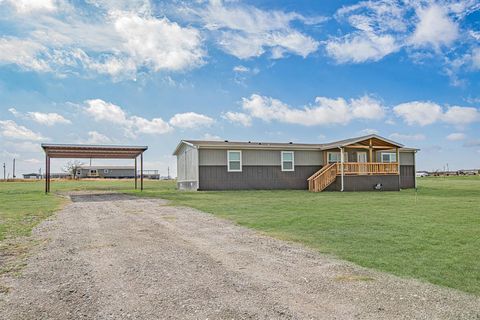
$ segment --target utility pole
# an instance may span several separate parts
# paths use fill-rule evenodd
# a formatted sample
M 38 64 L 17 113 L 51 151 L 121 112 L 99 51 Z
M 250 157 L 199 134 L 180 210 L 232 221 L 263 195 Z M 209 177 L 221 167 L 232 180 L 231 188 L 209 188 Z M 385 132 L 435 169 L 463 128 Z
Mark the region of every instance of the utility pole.
M 13 162 L 13 179 L 15 179 L 16 178 L 15 173 L 15 166 L 16 160 L 14 157 Z
M 3 166 L 3 178 L 5 182 L 6 180 L 6 165 L 4 161 Z
M 170 170 L 168 166 L 167 168 L 167 178 L 169 181 L 170 177 Z

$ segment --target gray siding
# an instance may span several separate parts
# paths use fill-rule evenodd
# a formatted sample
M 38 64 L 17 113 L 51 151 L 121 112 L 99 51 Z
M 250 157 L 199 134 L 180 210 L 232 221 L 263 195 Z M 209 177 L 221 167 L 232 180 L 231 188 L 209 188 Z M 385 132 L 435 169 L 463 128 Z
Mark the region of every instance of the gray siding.
M 198 149 L 185 144 L 184 143 L 177 155 L 177 182 L 193 182 L 198 186 Z M 178 186 L 180 188 L 183 186 L 179 183 Z M 185 185 L 194 185 L 192 184 L 182 184 Z
M 413 152 L 400 152 L 400 164 L 403 165 L 409 165 L 413 166 L 415 163 L 415 153 Z
M 282 172 L 280 166 L 243 166 L 242 172 L 227 172 L 227 166 L 200 166 L 199 176 L 200 180 L 199 187 L 200 190 L 231 190 L 254 189 L 308 189 L 307 179 L 321 167 L 319 166 L 296 166 L 294 172 Z
M 290 151 L 288 150 L 242 150 L 242 162 L 244 166 L 281 166 L 281 151 Z M 227 166 L 227 149 L 199 149 L 199 166 Z M 299 150 L 294 151 L 295 165 L 302 166 L 318 166 L 323 165 L 323 155 L 321 151 Z
M 383 191 L 400 191 L 399 179 L 399 175 L 366 175 L 364 176 L 344 176 L 344 191 L 374 191 L 374 186 L 381 182 Z M 327 186 L 326 191 L 341 191 L 341 177 L 337 176 L 336 180 L 328 187 Z
M 400 186 L 402 189 L 415 188 L 415 178 L 416 180 L 415 171 L 415 166 L 411 165 L 401 165 L 400 168 Z
M 99 168 L 94 169 L 97 170 L 99 179 L 100 178 L 133 178 L 135 173 L 135 171 L 133 168 L 131 169 Z M 91 169 L 78 169 L 81 173 L 79 177 L 77 174 L 77 177 L 84 178 L 90 177 L 89 173 Z M 109 170 L 106 173 L 105 170 Z
M 133 169 L 108 169 L 108 172 L 104 172 L 103 168 L 102 170 L 101 168 L 99 171 L 98 169 L 99 176 L 106 178 L 123 177 L 134 177 L 135 173 L 135 170 Z

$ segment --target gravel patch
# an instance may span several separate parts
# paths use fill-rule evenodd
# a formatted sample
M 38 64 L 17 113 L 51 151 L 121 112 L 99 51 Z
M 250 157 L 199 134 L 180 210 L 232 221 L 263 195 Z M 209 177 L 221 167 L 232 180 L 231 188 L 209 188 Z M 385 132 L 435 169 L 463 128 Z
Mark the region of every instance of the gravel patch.
M 142 199 L 116 194 L 99 194 L 77 193 L 70 196 L 73 202 L 34 230 L 34 237 L 44 243 L 34 249 L 21 276 L 6 279 L 12 290 L 0 297 L 0 319 L 280 319 L 480 319 L 480 298 L 457 291 L 365 269 L 343 261 L 319 254 L 302 246 L 274 239 L 194 209 L 168 206 L 165 200 L 157 199 Z

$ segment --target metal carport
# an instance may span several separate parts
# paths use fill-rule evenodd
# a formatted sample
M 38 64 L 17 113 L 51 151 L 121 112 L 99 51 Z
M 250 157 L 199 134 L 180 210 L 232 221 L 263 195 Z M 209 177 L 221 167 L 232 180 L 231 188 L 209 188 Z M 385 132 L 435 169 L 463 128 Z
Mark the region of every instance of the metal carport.
M 46 157 L 45 170 L 45 191 L 46 193 L 50 192 L 50 159 L 55 158 L 71 158 L 108 159 L 134 159 L 135 163 L 135 189 L 137 189 L 137 159 L 140 155 L 140 189 L 143 190 L 143 153 L 149 148 L 146 146 L 131 146 L 109 145 L 92 145 L 70 144 L 42 144 L 41 146 L 45 152 Z

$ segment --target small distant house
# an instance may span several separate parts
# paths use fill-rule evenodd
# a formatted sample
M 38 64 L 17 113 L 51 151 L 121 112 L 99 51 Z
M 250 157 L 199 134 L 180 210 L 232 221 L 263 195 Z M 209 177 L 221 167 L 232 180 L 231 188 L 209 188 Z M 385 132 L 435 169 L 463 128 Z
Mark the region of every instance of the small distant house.
M 355 191 L 378 190 L 398 191 L 402 188 L 414 188 L 416 184 L 415 156 L 418 149 L 408 148 L 397 142 L 373 134 L 370 135 L 322 144 L 247 142 L 215 141 L 181 140 L 174 152 L 177 158 L 177 185 L 178 189 L 202 190 L 280 189 L 306 189 L 317 192 L 325 190 L 336 191 Z
M 107 178 L 112 179 L 135 178 L 135 166 L 81 166 L 76 169 L 75 178 Z
M 42 175 L 38 173 L 26 173 L 28 174 L 23 174 L 23 179 L 42 179 Z

